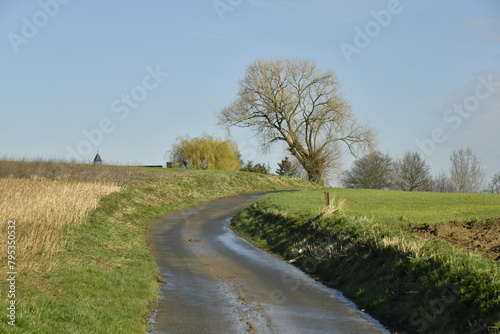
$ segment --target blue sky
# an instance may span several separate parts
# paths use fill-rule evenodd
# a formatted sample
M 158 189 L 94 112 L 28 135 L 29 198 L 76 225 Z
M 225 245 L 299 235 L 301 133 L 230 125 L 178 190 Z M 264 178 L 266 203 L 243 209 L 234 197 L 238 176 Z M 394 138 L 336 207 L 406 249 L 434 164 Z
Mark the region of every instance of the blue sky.
M 500 171 L 500 21 L 500 2 L 496 0 L 456 1 L 408 0 L 371 1 L 309 0 L 248 0 L 136 1 L 124 0 L 94 1 L 56 0 L 22 1 L 5 0 L 0 3 L 0 107 L 1 112 L 0 155 L 15 158 L 77 158 L 90 161 L 98 150 L 106 162 L 125 164 L 164 164 L 164 156 L 179 135 L 199 136 L 204 132 L 222 138 L 227 134 L 217 126 L 215 114 L 234 99 L 246 66 L 257 58 L 306 58 L 315 61 L 321 69 L 335 71 L 342 82 L 342 90 L 360 121 L 378 130 L 378 149 L 396 158 L 411 150 L 420 150 L 435 173 L 449 168 L 449 154 L 456 149 L 468 146 L 479 156 L 488 177 Z M 248 130 L 234 129 L 231 133 L 246 160 L 269 163 L 273 170 L 286 153 L 282 146 L 276 144 L 269 153 L 260 151 L 256 140 Z M 345 157 L 345 169 L 353 161 Z

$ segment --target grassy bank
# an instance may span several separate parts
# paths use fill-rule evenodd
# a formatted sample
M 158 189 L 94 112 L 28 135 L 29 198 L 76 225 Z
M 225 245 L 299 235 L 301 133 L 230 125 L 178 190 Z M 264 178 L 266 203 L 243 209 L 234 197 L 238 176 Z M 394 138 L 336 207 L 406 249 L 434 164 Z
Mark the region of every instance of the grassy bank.
M 59 244 L 48 258 L 44 249 L 32 249 L 30 255 L 16 253 L 17 273 L 15 283 L 15 298 L 7 298 L 8 282 L 3 279 L 0 284 L 0 333 L 145 333 L 148 327 L 147 323 L 157 297 L 158 285 L 158 272 L 146 238 L 149 225 L 157 219 L 169 212 L 222 197 L 246 193 L 255 193 L 276 190 L 313 188 L 308 182 L 302 180 L 236 172 L 210 172 L 102 166 L 88 166 L 53 163 L 30 163 L 0 162 L 0 176 L 12 183 L 4 192 L 14 191 L 17 182 L 39 182 L 48 183 L 53 195 L 60 198 L 46 205 L 48 212 L 61 212 L 66 196 L 57 189 L 60 184 L 78 186 L 89 183 L 94 184 L 104 183 L 112 186 L 113 192 L 100 199 L 96 208 L 89 212 L 76 223 L 68 223 Z M 8 217 L 2 217 L 2 236 L 6 236 L 8 220 L 16 220 L 16 232 L 22 234 L 24 228 L 37 223 L 14 213 L 14 201 L 8 202 L 2 197 L 1 207 Z M 15 300 L 15 326 L 10 326 L 7 307 L 10 300 Z M 7 254 L 2 251 L 0 258 L 5 276 L 7 272 Z M 19 238 L 16 249 L 25 252 L 25 239 Z M 49 224 L 45 224 L 39 234 L 53 229 Z M 23 267 L 23 262 L 38 263 L 36 267 Z M 17 199 L 26 200 L 26 194 Z
M 342 210 L 329 215 L 323 214 L 324 200 L 322 190 L 293 193 L 273 194 L 260 199 L 233 220 L 232 228 L 240 234 L 245 235 L 256 244 L 286 259 L 297 259 L 296 264 L 321 281 L 342 291 L 362 308 L 395 330 L 413 333 L 500 333 L 500 285 L 498 264 L 469 251 L 434 240 L 421 238 L 400 228 L 409 223 L 443 224 L 449 221 L 466 221 L 500 217 L 499 196 L 480 194 L 453 194 L 411 193 L 363 190 L 329 189 L 331 194 L 336 193 L 337 199 L 346 199 Z M 303 249 L 304 253 L 299 255 L 299 249 Z

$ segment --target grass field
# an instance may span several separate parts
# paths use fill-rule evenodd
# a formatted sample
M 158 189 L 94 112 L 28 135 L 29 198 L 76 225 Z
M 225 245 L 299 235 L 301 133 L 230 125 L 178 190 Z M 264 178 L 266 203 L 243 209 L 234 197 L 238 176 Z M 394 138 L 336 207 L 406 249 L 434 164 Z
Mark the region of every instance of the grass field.
M 297 265 L 317 279 L 342 291 L 361 307 L 398 333 L 500 333 L 500 270 L 498 263 L 476 252 L 431 238 L 422 238 L 404 228 L 410 224 L 446 225 L 452 222 L 468 222 L 500 217 L 500 196 L 484 194 L 455 194 L 415 193 L 369 190 L 335 189 L 330 188 L 291 193 L 271 194 L 261 199 L 234 218 L 231 226 L 238 233 L 248 238 L 257 245 L 287 259 L 295 258 Z M 336 197 L 332 207 L 343 201 L 340 211 L 329 210 L 333 214 L 325 214 L 325 191 Z M 299 255 L 298 249 L 305 251 Z M 484 229 L 483 234 L 490 232 Z
M 15 326 L 9 325 L 8 310 L 12 298 L 8 298 L 9 282 L 2 279 L 0 284 L 0 333 L 145 333 L 156 301 L 159 284 L 158 271 L 147 241 L 147 231 L 150 224 L 169 212 L 223 197 L 240 194 L 289 189 L 309 189 L 315 187 L 303 180 L 248 173 L 216 171 L 212 172 L 66 164 L 51 162 L 7 162 L 0 162 L 0 182 L 2 193 L 0 205 L 2 215 L 1 228 L 3 238 L 0 259 L 3 276 L 7 275 L 6 231 L 9 220 L 16 220 L 16 243 Z
M 287 212 L 296 215 L 304 213 L 320 213 L 325 204 L 324 192 L 328 191 L 331 197 L 335 197 L 339 199 L 345 199 L 344 210 L 345 214 L 352 217 L 363 217 L 380 223 L 403 224 L 409 223 L 434 224 L 456 221 L 474 221 L 500 217 L 500 196 L 492 194 L 469 194 L 447 193 L 412 192 L 369 190 L 330 188 L 298 193 L 288 193 L 269 196 L 269 201 L 278 198 L 280 208 Z

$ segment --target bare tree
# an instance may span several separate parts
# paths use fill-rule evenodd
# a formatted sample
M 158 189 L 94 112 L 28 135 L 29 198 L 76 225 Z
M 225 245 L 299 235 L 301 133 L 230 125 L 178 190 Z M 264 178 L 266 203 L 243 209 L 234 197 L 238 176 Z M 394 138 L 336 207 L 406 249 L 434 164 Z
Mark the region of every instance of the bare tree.
M 431 189 L 432 179 L 430 175 L 430 168 L 418 152 L 407 152 L 401 160 L 397 161 L 394 165 L 394 183 L 397 188 L 404 191 L 428 191 Z
M 500 194 L 500 171 L 493 176 L 493 177 L 490 184 L 489 183 L 488 191 L 493 194 Z
M 449 176 L 446 172 L 446 171 L 442 170 L 438 176 L 433 180 L 433 191 L 437 192 L 448 193 L 455 192 L 455 190 L 450 177 Z
M 351 170 L 344 172 L 341 176 L 340 180 L 343 186 L 347 188 L 370 189 L 389 189 L 392 185 L 393 164 L 391 158 L 387 155 L 380 152 L 373 152 L 355 161 Z
M 297 159 L 308 175 L 308 179 L 321 184 L 329 172 L 339 167 L 342 145 L 346 147 L 351 154 L 356 154 L 359 150 L 370 149 L 374 146 L 374 131 L 366 126 L 360 125 L 351 111 L 349 103 L 339 92 L 340 83 L 333 71 L 319 72 L 314 62 L 306 60 L 265 60 L 259 59 L 248 66 L 244 77 L 240 82 L 240 88 L 235 101 L 218 113 L 219 124 L 228 127 L 234 126 L 251 128 L 259 135 L 263 148 L 269 148 L 273 142 L 282 141 L 286 143 L 288 151 Z
M 460 149 L 453 152 L 450 157 L 451 163 L 451 180 L 457 192 L 462 193 L 468 193 L 479 192 L 484 182 L 484 173 L 482 169 L 480 161 L 472 152 L 470 148 L 465 149 Z

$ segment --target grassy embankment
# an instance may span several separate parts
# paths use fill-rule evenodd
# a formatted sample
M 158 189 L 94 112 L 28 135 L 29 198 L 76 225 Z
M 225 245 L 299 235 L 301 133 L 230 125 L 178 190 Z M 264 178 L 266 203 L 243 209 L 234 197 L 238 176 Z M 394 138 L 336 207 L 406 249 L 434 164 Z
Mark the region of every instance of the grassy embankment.
M 272 194 L 260 199 L 232 220 L 232 228 L 238 233 L 247 237 L 257 245 L 287 259 L 298 258 L 296 264 L 314 277 L 333 287 L 337 288 L 368 312 L 391 328 L 411 333 L 500 333 L 500 287 L 498 263 L 467 250 L 452 246 L 436 240 L 424 239 L 403 229 L 410 223 L 438 224 L 461 221 L 477 221 L 500 216 L 500 196 L 484 194 L 455 194 L 419 193 L 342 189 L 325 189 L 340 199 L 345 199 L 344 208 L 332 214 L 322 214 L 324 205 L 323 190 L 316 190 L 293 193 Z M 302 258 L 297 251 L 301 248 L 305 251 Z
M 0 333 L 145 333 L 148 327 L 148 320 L 157 297 L 158 285 L 158 271 L 147 242 L 147 231 L 150 224 L 166 213 L 222 197 L 245 193 L 254 193 L 275 190 L 313 188 L 308 182 L 302 180 L 236 172 L 211 172 L 82 165 L 40 162 L 5 162 L 0 162 L 0 215 L 2 219 L 0 226 L 0 261 L 3 273 L 0 285 Z M 7 232 L 9 220 L 16 220 L 15 298 L 8 297 L 9 285 L 5 279 L 7 275 Z M 15 299 L 15 327 L 9 325 L 7 303 Z

